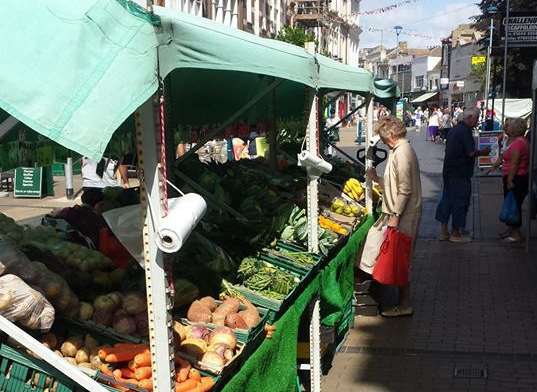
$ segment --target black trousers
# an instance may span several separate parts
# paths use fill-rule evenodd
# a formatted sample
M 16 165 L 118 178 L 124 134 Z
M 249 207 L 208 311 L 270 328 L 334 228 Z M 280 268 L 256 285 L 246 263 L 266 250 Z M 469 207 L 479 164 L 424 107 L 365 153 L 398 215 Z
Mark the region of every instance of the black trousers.
M 515 225 L 509 225 L 510 227 L 519 228 L 522 224 L 522 207 L 524 200 L 528 193 L 529 183 L 529 179 L 528 175 L 514 175 L 513 181 L 514 189 L 507 189 L 507 180 L 508 176 L 503 176 L 503 185 L 504 199 L 509 191 L 513 192 L 517 204 L 519 216 L 519 224 Z

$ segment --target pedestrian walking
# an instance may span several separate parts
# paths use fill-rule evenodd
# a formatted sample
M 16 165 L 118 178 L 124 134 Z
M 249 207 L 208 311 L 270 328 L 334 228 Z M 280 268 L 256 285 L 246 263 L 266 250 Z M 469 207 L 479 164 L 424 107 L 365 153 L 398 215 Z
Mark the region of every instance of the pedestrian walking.
M 419 131 L 422 127 L 423 111 L 421 107 L 419 105 L 414 114 L 415 116 L 415 125 Z
M 440 121 L 437 108 L 433 108 L 432 112 L 429 118 L 428 129 L 428 136 L 430 141 L 435 142 L 438 136 L 439 127 Z
M 422 204 L 421 186 L 419 164 L 414 150 L 406 138 L 407 131 L 403 123 L 394 116 L 388 116 L 378 121 L 376 131 L 381 139 L 390 149 L 389 155 L 383 178 L 379 177 L 374 168 L 370 169 L 367 174 L 370 178 L 381 186 L 383 190 L 382 214 L 370 231 L 364 246 L 364 254 L 368 248 L 377 253 L 371 258 L 375 260 L 379 252 L 382 242 L 382 235 L 376 235 L 387 227 L 395 227 L 402 233 L 412 238 L 414 248 L 418 233 Z M 410 283 L 400 288 L 399 305 L 383 311 L 382 315 L 388 317 L 408 316 L 413 314 L 413 309 L 410 303 Z M 372 273 L 374 265 L 365 266 L 361 263 L 359 268 L 368 273 Z M 367 242 L 381 240 L 376 247 Z
M 474 173 L 475 157 L 487 155 L 491 152 L 488 147 L 481 151 L 476 150 L 474 138 L 472 133 L 478 122 L 480 113 L 478 108 L 469 108 L 463 112 L 462 121 L 448 133 L 443 168 L 443 188 L 442 195 L 436 210 L 436 220 L 440 222 L 441 228 L 439 239 L 454 242 L 470 242 L 471 238 L 462 234 L 466 226 L 466 218 L 470 204 L 471 190 L 471 179 Z M 448 225 L 451 217 L 452 230 L 450 235 Z
M 488 174 L 501 166 L 502 170 L 503 190 L 505 198 L 509 192 L 513 192 L 518 210 L 518 218 L 517 222 L 506 223 L 507 228 L 504 232 L 500 233 L 500 237 L 506 242 L 518 242 L 522 241 L 522 236 L 520 229 L 522 222 L 522 207 L 524 200 L 528 193 L 529 181 L 528 175 L 529 161 L 529 144 L 524 135 L 527 129 L 527 124 L 525 120 L 521 118 L 511 118 L 506 120 L 504 132 L 507 136 L 506 148 L 499 157 L 492 167 L 487 170 Z
M 442 114 L 442 116 L 440 121 L 439 134 L 441 139 L 444 143 L 446 142 L 449 131 L 452 127 L 452 120 L 449 109 L 445 108 Z

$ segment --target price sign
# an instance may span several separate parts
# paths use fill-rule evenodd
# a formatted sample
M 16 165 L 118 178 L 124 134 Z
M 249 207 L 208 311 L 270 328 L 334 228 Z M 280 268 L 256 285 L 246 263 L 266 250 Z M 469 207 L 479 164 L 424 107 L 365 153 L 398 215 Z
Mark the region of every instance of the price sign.
M 41 198 L 42 196 L 43 168 L 41 167 L 35 168 L 21 167 L 15 169 L 14 180 L 14 197 Z

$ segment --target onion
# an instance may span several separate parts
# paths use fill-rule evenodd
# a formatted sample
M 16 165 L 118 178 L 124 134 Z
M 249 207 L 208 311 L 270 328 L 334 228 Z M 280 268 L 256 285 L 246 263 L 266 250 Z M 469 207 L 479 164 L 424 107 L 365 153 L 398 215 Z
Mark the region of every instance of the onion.
M 223 358 L 215 352 L 211 351 L 205 353 L 202 358 L 200 362 L 212 368 L 220 369 L 224 367 L 225 366 L 225 362 Z
M 190 334 L 192 338 L 194 338 L 207 340 L 208 337 L 210 333 L 209 329 L 207 327 L 200 325 L 193 325 Z
M 229 348 L 234 349 L 237 344 L 237 339 L 235 334 L 232 329 L 224 326 L 220 326 L 215 329 L 211 335 L 210 340 L 210 345 L 215 345 L 219 343 L 222 343 L 228 346 Z
M 211 351 L 215 352 L 222 357 L 224 357 L 224 355 L 225 351 L 229 349 L 229 348 L 230 347 L 223 343 L 218 343 L 214 345 L 213 345 L 208 348 L 209 351 Z
M 224 358 L 226 362 L 228 362 L 232 360 L 235 354 L 230 348 L 227 348 L 224 352 Z

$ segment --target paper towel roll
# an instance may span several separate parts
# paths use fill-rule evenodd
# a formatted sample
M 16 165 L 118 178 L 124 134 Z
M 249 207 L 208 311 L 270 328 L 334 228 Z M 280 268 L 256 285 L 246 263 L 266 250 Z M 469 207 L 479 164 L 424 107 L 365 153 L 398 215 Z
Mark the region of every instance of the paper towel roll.
M 309 151 L 302 151 L 298 156 L 298 160 L 301 166 L 313 168 L 324 173 L 329 173 L 332 169 L 332 165 L 320 157 L 312 155 Z
M 161 219 L 158 230 L 156 242 L 160 250 L 166 253 L 173 253 L 178 251 L 182 246 L 192 231 L 196 226 L 204 215 L 207 207 L 205 200 L 199 195 L 192 192 L 180 197 L 168 200 L 168 214 L 165 218 Z

